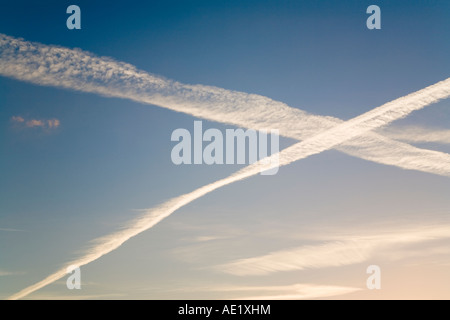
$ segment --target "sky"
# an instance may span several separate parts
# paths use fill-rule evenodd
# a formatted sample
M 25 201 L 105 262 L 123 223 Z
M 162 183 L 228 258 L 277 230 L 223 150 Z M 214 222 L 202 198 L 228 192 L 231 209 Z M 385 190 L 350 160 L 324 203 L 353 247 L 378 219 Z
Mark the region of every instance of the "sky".
M 404 152 L 384 151 L 397 165 L 375 162 L 349 154 L 349 149 L 334 147 L 283 167 L 273 176 L 257 175 L 220 188 L 180 208 L 165 219 L 99 259 L 81 267 L 81 290 L 67 290 L 65 277 L 27 295 L 24 299 L 229 299 L 252 298 L 333 299 L 450 299 L 450 218 L 450 175 L 400 168 Z M 109 57 L 108 63 L 125 62 L 160 79 L 169 79 L 183 84 L 209 86 L 267 97 L 308 114 L 350 120 L 386 103 L 449 78 L 450 71 L 450 3 L 446 1 L 229 1 L 118 1 L 106 4 L 90 1 L 47 1 L 43 3 L 19 0 L 2 5 L 0 12 L 0 34 L 25 41 L 88 52 L 98 57 Z M 52 274 L 90 249 L 93 240 L 112 234 L 143 214 L 143 209 L 154 208 L 174 198 L 233 174 L 244 165 L 176 165 L 171 162 L 172 132 L 181 127 L 192 132 L 196 116 L 153 104 L 129 96 L 120 98 L 56 84 L 45 87 L 40 73 L 34 81 L 0 72 L 0 299 L 5 299 Z M 444 99 L 375 131 L 379 134 L 425 150 L 438 151 L 443 163 L 450 152 L 450 99 Z M 235 129 L 220 105 L 204 103 L 201 108 L 219 108 L 203 121 L 204 128 Z M 66 8 L 73 3 L 81 8 L 81 30 L 68 30 Z M 368 30 L 366 8 L 374 3 L 381 8 L 381 30 Z M 381 269 L 382 290 L 368 290 L 366 269 L 375 264 Z M 279 145 L 283 148 L 298 142 L 292 137 L 282 137 Z M 6 47 L 0 47 L 0 69 L 10 64 L 2 55 Z M 299 120 L 297 129 L 316 122 Z M 112 93 L 128 83 L 115 83 Z M 263 112 L 246 118 L 264 119 Z

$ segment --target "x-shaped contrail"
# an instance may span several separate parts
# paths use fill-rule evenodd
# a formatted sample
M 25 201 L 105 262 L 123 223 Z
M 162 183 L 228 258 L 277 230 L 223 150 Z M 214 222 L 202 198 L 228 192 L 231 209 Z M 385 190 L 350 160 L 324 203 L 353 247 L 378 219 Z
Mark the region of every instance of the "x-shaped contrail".
M 411 113 L 450 96 L 450 78 L 431 86 L 388 103 L 350 120 L 337 124 L 335 119 L 312 116 L 264 97 L 227 91 L 222 89 L 200 86 L 188 86 L 158 78 L 136 70 L 132 66 L 94 57 L 84 52 L 32 43 L 2 35 L 0 35 L 0 74 L 44 85 L 60 86 L 90 92 L 94 92 L 110 96 L 122 97 L 158 105 L 212 120 L 259 129 L 274 127 L 267 124 L 278 123 L 282 135 L 305 140 L 285 149 L 278 154 L 270 157 L 279 157 L 282 166 L 346 143 L 348 148 L 356 148 L 358 156 L 362 150 L 363 158 L 387 164 L 449 176 L 450 169 L 449 155 L 428 150 L 421 150 L 369 132 L 406 116 Z M 70 263 L 81 266 L 91 262 L 112 251 L 132 237 L 150 228 L 179 208 L 204 195 L 223 186 L 252 176 L 267 168 L 266 158 L 240 170 L 230 176 L 168 201 L 157 208 L 147 210 L 142 217 L 132 222 L 127 228 L 103 238 L 98 239 L 98 244 L 82 257 Z M 57 280 L 66 274 L 65 267 L 41 281 L 10 297 L 12 299 L 19 299 Z M 408 151 L 407 155 L 395 160 L 386 150 L 379 147 L 386 143 L 392 151 L 403 148 Z M 311 123 L 304 123 L 304 118 L 308 118 L 308 122 L 316 122 L 316 127 L 311 127 Z M 292 123 L 290 116 L 298 119 L 300 123 Z M 130 86 L 130 79 L 136 83 L 137 87 Z M 257 119 L 255 111 L 262 111 Z M 438 165 L 429 160 L 439 160 Z M 385 155 L 377 158 L 377 152 Z M 155 91 L 148 93 L 148 89 Z M 242 106 L 243 110 L 235 105 Z
M 258 130 L 263 129 L 279 129 L 281 135 L 299 140 L 303 140 L 343 122 L 336 118 L 312 115 L 282 103 L 263 96 L 199 85 L 186 85 L 168 80 L 136 69 L 134 66 L 91 54 L 82 51 L 30 42 L 0 34 L 0 74 L 18 79 L 32 82 L 37 84 L 61 87 L 113 97 L 118 97 L 158 106 L 210 120 Z M 417 148 L 372 132 L 369 132 L 339 144 L 336 149 L 357 157 L 384 164 L 441 175 L 450 176 L 450 154 Z

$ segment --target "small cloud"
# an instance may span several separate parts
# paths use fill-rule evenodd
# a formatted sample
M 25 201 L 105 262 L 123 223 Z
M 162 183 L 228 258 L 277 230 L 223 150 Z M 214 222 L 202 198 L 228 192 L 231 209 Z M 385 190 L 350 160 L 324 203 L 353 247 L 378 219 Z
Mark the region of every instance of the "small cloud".
M 44 127 L 45 125 L 43 121 L 39 120 L 32 119 L 34 120 L 30 120 L 26 122 L 26 126 L 30 128 L 35 127 Z
M 47 120 L 47 124 L 49 128 L 55 128 L 59 127 L 60 123 L 61 122 L 57 119 L 49 119 L 51 120 Z
M 19 116 L 13 116 L 11 119 L 12 122 L 21 123 L 23 123 L 25 121 L 24 118 L 23 118 Z
M 16 126 L 26 128 L 40 128 L 45 130 L 49 130 L 58 128 L 60 125 L 60 120 L 56 119 L 57 118 L 49 119 L 25 119 L 24 117 L 18 116 L 15 116 L 11 117 L 11 122 L 15 124 Z

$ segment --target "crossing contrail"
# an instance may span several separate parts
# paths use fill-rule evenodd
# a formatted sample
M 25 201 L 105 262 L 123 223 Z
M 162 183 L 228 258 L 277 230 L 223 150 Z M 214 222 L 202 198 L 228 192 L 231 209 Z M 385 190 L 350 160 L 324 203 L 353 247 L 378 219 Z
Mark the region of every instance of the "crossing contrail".
M 210 86 L 196 85 L 187 85 L 137 70 L 134 66 L 103 57 L 98 57 L 88 52 L 30 42 L 9 36 L 0 34 L 0 74 L 9 77 L 42 85 L 60 87 L 112 97 L 129 99 L 137 102 L 154 105 L 206 119 L 257 130 L 266 129 L 279 129 L 280 135 L 298 140 L 303 140 L 343 122 L 342 120 L 331 117 L 316 116 L 263 96 L 227 90 Z M 350 155 L 374 162 L 446 176 L 450 176 L 450 155 L 446 153 L 418 148 L 399 141 L 395 141 L 371 131 L 364 136 L 360 136 L 347 140 L 335 148 Z
M 368 112 L 332 128 L 325 130 L 318 134 L 301 142 L 295 144 L 268 158 L 279 157 L 279 165 L 283 166 L 334 147 L 348 140 L 405 117 L 412 112 L 437 102 L 450 96 L 450 78 L 436 84 L 385 104 Z M 135 220 L 122 230 L 97 240 L 97 244 L 84 256 L 67 265 L 76 265 L 80 267 L 98 259 L 104 255 L 116 249 L 129 239 L 152 227 L 181 207 L 219 188 L 255 175 L 265 169 L 269 169 L 271 164 L 277 162 L 263 159 L 248 166 L 225 178 L 197 189 L 191 192 L 172 199 L 155 208 L 147 210 L 143 216 Z M 66 268 L 63 268 L 37 283 L 13 295 L 8 299 L 20 299 L 41 288 L 57 280 L 66 274 Z

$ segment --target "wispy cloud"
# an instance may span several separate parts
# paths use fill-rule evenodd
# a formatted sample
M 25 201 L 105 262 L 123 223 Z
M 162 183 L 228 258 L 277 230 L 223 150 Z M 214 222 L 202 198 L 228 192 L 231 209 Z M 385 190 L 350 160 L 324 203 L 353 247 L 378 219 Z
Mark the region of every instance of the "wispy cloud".
M 215 266 L 215 270 L 238 276 L 254 276 L 271 274 L 276 272 L 344 266 L 361 263 L 367 261 L 376 255 L 389 259 L 399 260 L 414 256 L 415 252 L 405 249 L 409 246 L 436 240 L 450 239 L 450 225 L 443 225 L 439 226 L 423 226 L 408 230 L 386 232 L 375 235 L 365 235 L 339 236 L 322 244 L 304 246 L 270 253 L 266 255 L 234 261 L 223 265 Z M 435 248 L 427 253 L 438 254 L 447 254 L 448 250 Z
M 296 284 L 298 285 L 293 285 L 274 287 L 276 286 L 260 287 L 245 287 L 237 288 L 232 291 L 253 291 L 253 295 L 240 296 L 234 299 L 243 300 L 293 300 L 316 299 L 338 296 L 340 296 L 360 291 L 362 289 L 353 287 L 334 286 L 310 284 Z
M 71 295 L 63 295 L 55 293 L 49 293 L 47 294 L 39 294 L 34 297 L 35 299 L 42 300 L 86 300 L 109 299 L 118 299 L 122 298 L 127 295 L 123 294 L 101 294 L 81 295 L 77 294 Z
M 5 276 L 20 275 L 25 274 L 22 272 L 20 272 L 14 271 L 15 272 L 2 270 L 0 268 L 0 276 Z
M 450 95 L 450 79 L 426 88 L 385 104 L 366 113 L 325 131 L 285 149 L 280 152 L 280 166 L 288 165 L 293 162 L 324 151 L 352 138 L 407 116 L 411 112 L 421 109 Z M 207 185 L 187 194 L 172 199 L 154 209 L 150 209 L 140 218 L 132 222 L 124 229 L 97 240 L 97 244 L 84 256 L 68 264 L 82 266 L 87 264 L 118 248 L 125 242 L 144 231 L 149 229 L 170 215 L 175 211 L 189 203 L 209 193 L 222 187 L 258 174 L 268 168 L 274 161 L 267 162 L 263 160 L 246 167 L 228 177 Z M 63 277 L 66 273 L 64 268 L 41 281 L 13 295 L 10 299 L 16 299 L 21 298 Z M 277 154 L 267 158 L 279 157 Z
M 24 232 L 24 230 L 9 228 L 0 228 L 0 231 L 11 232 Z
M 239 276 L 256 275 L 266 275 L 271 273 L 283 271 L 302 270 L 312 268 L 336 267 L 360 263 L 368 260 L 372 253 L 378 243 L 366 242 L 352 240 L 343 242 L 339 241 L 320 245 L 308 246 L 275 252 L 263 256 L 239 260 L 216 267 L 215 269 L 223 272 Z
M 0 34 L 0 74 L 6 76 L 42 85 L 53 86 L 94 93 L 110 97 L 125 98 L 142 103 L 150 104 L 210 120 L 258 130 L 270 128 L 279 129 L 281 135 L 299 140 L 304 140 L 342 123 L 339 118 L 316 116 L 263 96 L 227 90 L 209 86 L 197 85 L 187 85 L 137 70 L 134 66 L 107 58 L 100 58 L 87 52 L 29 42 L 5 35 Z M 411 170 L 417 170 L 450 177 L 450 154 L 417 148 L 372 132 L 345 141 L 334 147 L 345 153 L 371 161 Z
M 192 239 L 194 240 L 192 241 L 197 242 L 208 242 L 216 240 L 226 239 L 228 237 L 218 236 L 199 236 Z
M 12 117 L 11 118 L 11 122 L 15 125 L 22 128 L 39 128 L 49 130 L 58 128 L 60 125 L 60 120 L 56 119 L 26 119 L 20 116 L 14 116 Z
M 200 288 L 194 288 L 190 287 L 188 290 L 211 292 L 231 293 L 233 295 L 230 299 L 241 300 L 288 300 L 317 299 L 344 295 L 360 291 L 360 288 L 315 284 L 295 284 L 291 285 L 284 285 L 278 286 L 274 285 L 268 286 L 242 286 L 228 285 Z

